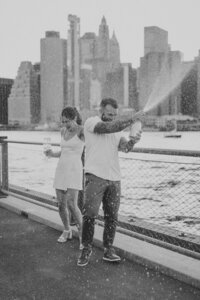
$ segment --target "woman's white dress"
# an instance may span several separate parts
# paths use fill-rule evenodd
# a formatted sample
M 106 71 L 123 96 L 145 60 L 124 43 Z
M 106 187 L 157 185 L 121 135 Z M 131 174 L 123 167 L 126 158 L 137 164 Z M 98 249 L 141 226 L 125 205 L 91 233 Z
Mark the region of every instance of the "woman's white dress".
M 81 158 L 84 146 L 84 142 L 80 140 L 80 138 L 76 135 L 70 139 L 66 141 L 62 136 L 61 141 L 61 155 L 58 162 L 56 169 L 54 181 L 53 185 L 55 189 L 66 190 L 69 188 L 73 189 L 82 190 L 83 182 L 83 167 Z

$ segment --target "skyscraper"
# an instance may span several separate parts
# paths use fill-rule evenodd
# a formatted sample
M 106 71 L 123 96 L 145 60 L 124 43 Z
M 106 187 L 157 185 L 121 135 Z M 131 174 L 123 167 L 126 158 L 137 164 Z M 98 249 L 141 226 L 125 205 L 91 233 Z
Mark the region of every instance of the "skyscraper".
M 171 51 L 168 42 L 168 35 L 167 31 L 155 26 L 150 27 L 144 27 L 144 56 L 140 60 L 139 74 L 138 78 L 139 96 L 139 105 L 140 109 L 143 109 L 149 98 L 152 93 L 156 96 L 156 91 L 159 92 L 161 87 L 163 88 L 167 85 L 169 86 L 170 78 L 172 78 L 173 72 L 176 68 L 181 70 L 181 63 L 182 56 L 180 51 Z M 165 101 L 156 106 L 155 109 L 150 112 L 156 115 L 170 114 L 174 114 L 175 111 L 174 107 L 175 97 L 177 100 L 177 113 L 180 112 L 180 89 L 178 86 L 177 89 L 173 89 L 173 91 L 165 91 L 166 95 L 162 92 L 162 99 L 159 100 L 165 100 Z
M 96 52 L 96 37 L 95 33 L 91 32 L 87 32 L 81 37 L 80 42 L 80 46 L 81 60 L 81 64 L 92 64 L 93 59 L 95 58 Z
M 111 40 L 109 37 L 109 29 L 105 17 L 102 18 L 99 27 L 99 32 L 97 36 L 92 32 L 86 32 L 80 39 L 80 20 L 77 16 L 69 15 L 68 19 L 70 23 L 70 28 L 68 32 L 68 99 L 70 104 L 78 106 L 80 108 L 88 108 L 90 103 L 92 107 L 99 103 L 103 94 L 102 91 L 105 90 L 104 86 L 106 83 L 106 79 L 107 73 L 112 73 L 120 68 L 120 51 L 118 42 L 114 31 Z M 95 100 L 91 99 L 94 95 Z M 94 91 L 96 87 L 98 91 Z
M 97 58 L 103 58 L 104 60 L 109 59 L 110 49 L 109 32 L 109 28 L 106 22 L 106 20 L 104 16 L 102 17 L 101 23 L 99 27 L 99 33 L 97 41 Z
M 167 31 L 156 26 L 150 26 L 144 28 L 144 55 L 145 55 L 152 52 L 162 52 L 160 53 L 166 52 L 169 50 L 168 39 L 168 33 Z
M 118 41 L 116 37 L 115 32 L 113 32 L 112 38 L 110 40 L 110 53 L 109 57 L 110 63 L 110 68 L 112 71 L 118 68 L 120 64 L 120 50 Z
M 26 125 L 35 124 L 39 122 L 40 116 L 39 111 L 40 103 L 39 94 L 38 75 L 33 66 L 31 62 L 27 61 L 23 61 L 20 65 L 18 72 L 13 84 L 10 95 L 8 99 L 8 117 L 9 123 L 17 123 L 21 125 Z
M 8 98 L 11 91 L 11 88 L 13 84 L 13 79 L 1 78 L 0 79 L 0 124 L 8 124 Z
M 137 110 L 137 91 L 136 93 L 137 88 L 136 83 L 136 70 L 132 68 L 131 64 L 129 63 L 122 63 L 118 69 L 115 69 L 113 72 L 107 73 L 106 80 L 103 90 L 103 97 L 109 97 L 114 98 L 117 100 L 120 107 L 125 108 L 133 107 Z
M 200 115 L 200 49 L 199 51 L 197 59 L 196 57 L 197 71 L 197 113 L 199 117 Z
M 43 124 L 54 124 L 60 121 L 60 115 L 61 111 L 66 104 L 67 100 L 67 44 L 66 40 L 60 38 L 59 33 L 54 31 L 47 31 L 45 37 L 46 38 L 41 39 L 41 120 Z
M 68 31 L 67 52 L 67 57 L 68 77 L 68 103 L 77 107 L 81 106 L 80 105 L 80 20 L 77 16 L 69 14 L 68 17 L 69 25 L 70 27 Z

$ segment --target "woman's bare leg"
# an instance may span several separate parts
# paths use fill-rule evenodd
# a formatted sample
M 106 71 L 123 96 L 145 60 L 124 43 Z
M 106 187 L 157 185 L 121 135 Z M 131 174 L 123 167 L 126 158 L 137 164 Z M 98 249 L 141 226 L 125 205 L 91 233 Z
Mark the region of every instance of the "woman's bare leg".
M 68 207 L 66 195 L 68 193 L 65 191 L 56 189 L 56 193 L 58 202 L 58 206 L 59 214 L 63 223 L 64 227 L 64 230 L 69 231 L 71 229 L 70 226 L 70 220 Z
M 78 224 L 79 234 L 80 237 L 82 233 L 82 215 L 77 203 L 78 203 L 78 195 L 79 191 L 74 189 L 68 189 L 66 195 L 67 202 L 69 210 L 76 220 Z

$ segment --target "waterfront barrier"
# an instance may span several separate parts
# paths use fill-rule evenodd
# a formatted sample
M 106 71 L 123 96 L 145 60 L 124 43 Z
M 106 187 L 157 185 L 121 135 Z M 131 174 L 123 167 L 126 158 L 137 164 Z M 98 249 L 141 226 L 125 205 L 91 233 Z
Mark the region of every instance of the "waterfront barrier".
M 122 190 L 119 223 L 118 231 L 122 230 L 127 234 L 149 242 L 159 244 L 164 247 L 195 257 L 199 257 L 200 249 L 200 159 L 200 151 L 191 151 L 135 148 L 132 153 L 120 155 L 120 162 L 122 173 Z M 44 158 L 42 155 L 42 147 L 43 143 L 39 142 L 15 141 L 8 140 L 3 136 L 0 140 L 2 157 L 1 162 L 1 192 L 10 191 L 51 205 L 56 208 L 56 199 L 50 192 L 46 193 L 42 189 L 45 185 L 44 179 L 46 170 L 54 176 L 56 160 L 52 159 L 44 163 Z M 36 177 L 40 182 L 40 186 L 33 182 L 33 179 L 27 178 L 37 171 Z M 97 222 L 102 225 L 103 219 L 101 211 Z M 27 156 L 31 156 L 31 163 L 26 161 Z M 52 143 L 52 146 L 58 147 L 59 143 Z M 49 187 L 53 183 L 48 179 Z M 20 164 L 16 164 L 19 159 Z
M 5 136 L 0 136 L 1 154 L 1 159 L 0 166 L 1 166 L 0 173 L 0 177 L 1 187 L 0 191 L 2 189 L 8 190 L 8 148 L 7 137 Z

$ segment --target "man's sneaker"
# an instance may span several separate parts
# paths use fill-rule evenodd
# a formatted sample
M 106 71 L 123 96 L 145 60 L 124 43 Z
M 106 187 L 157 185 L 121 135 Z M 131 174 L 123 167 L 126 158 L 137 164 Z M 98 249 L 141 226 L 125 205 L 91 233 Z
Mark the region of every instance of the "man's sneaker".
M 111 262 L 117 262 L 121 261 L 121 258 L 117 255 L 116 254 L 114 249 L 112 248 L 106 248 L 105 247 L 104 252 L 103 260 Z
M 83 249 L 77 263 L 78 266 L 86 266 L 88 264 L 89 260 L 90 257 L 92 253 L 92 249 L 84 248 Z

